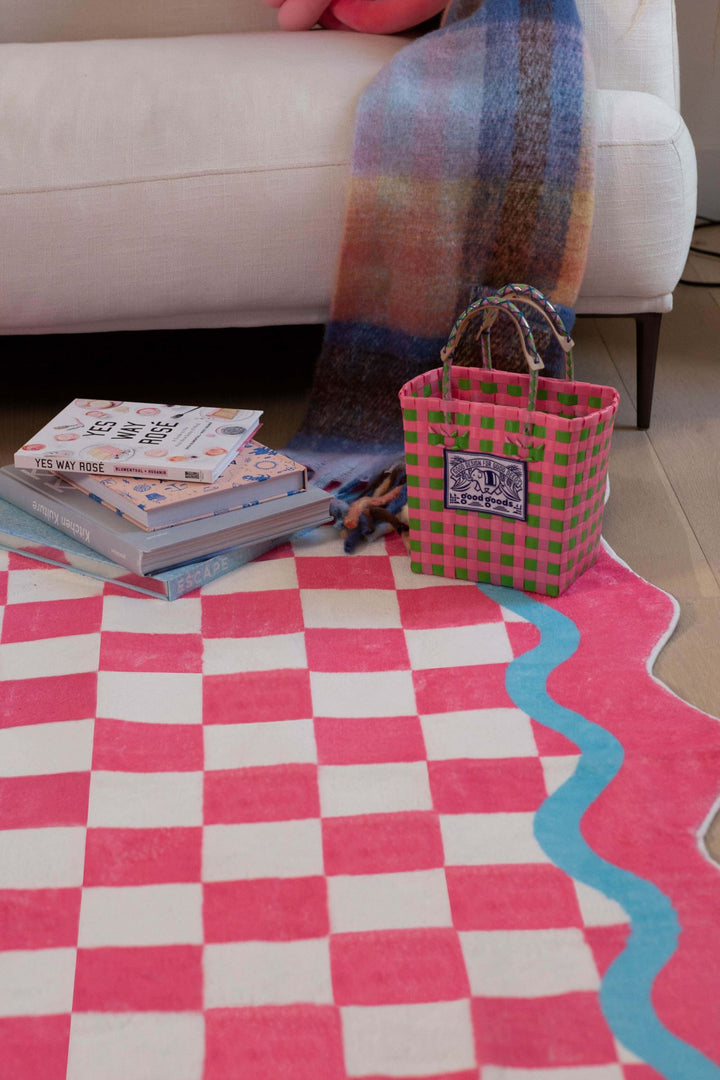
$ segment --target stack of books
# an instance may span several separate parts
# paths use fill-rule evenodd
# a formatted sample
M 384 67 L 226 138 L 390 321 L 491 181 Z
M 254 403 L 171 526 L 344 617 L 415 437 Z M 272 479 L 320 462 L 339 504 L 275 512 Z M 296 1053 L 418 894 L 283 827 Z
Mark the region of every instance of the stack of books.
M 14 454 L 14 464 L 0 468 L 0 546 L 151 594 L 171 600 L 255 558 L 300 532 L 329 521 L 330 495 L 309 483 L 305 467 L 255 439 L 262 412 L 237 409 L 75 399 Z

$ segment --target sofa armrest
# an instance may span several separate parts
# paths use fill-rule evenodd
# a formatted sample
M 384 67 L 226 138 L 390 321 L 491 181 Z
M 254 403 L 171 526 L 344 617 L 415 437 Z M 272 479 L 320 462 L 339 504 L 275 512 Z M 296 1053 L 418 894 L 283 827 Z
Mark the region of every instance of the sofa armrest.
M 41 42 L 117 38 L 175 37 L 188 35 L 232 33 L 275 30 L 277 26 L 277 14 L 259 0 L 116 0 L 0 0 L 0 42 Z

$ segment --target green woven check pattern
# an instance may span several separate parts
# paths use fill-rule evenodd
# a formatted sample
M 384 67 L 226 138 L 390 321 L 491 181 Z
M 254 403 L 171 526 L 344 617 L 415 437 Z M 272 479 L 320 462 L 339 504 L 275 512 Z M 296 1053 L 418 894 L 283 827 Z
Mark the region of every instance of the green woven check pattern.
M 596 558 L 600 543 L 610 443 L 619 394 L 611 387 L 539 377 L 537 409 L 528 411 L 529 375 L 472 368 L 451 367 L 450 400 L 442 398 L 442 368 L 434 369 L 408 382 L 401 391 L 408 484 L 409 538 L 412 568 L 418 572 L 509 586 L 552 596 L 560 595 Z M 527 462 L 527 519 L 522 521 L 473 510 L 448 510 L 444 504 L 445 487 L 444 448 L 496 455 Z

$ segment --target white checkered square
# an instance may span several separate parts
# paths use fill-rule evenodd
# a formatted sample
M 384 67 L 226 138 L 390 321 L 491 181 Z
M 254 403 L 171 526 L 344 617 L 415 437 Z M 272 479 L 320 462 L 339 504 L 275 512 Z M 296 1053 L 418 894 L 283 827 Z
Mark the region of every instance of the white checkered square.
M 476 1069 L 473 1031 L 469 1000 L 425 1004 L 388 1005 L 371 1007 L 342 1007 L 341 1012 L 346 1068 L 349 1076 L 377 1076 L 390 1077 L 438 1075 Z
M 219 1008 L 291 1004 L 297 1002 L 320 1004 L 333 1004 L 333 995 L 328 938 L 281 942 L 257 941 L 207 945 L 204 951 L 204 966 L 205 1008 Z
M 574 773 L 581 755 L 561 755 L 559 756 L 545 756 L 541 758 L 541 763 L 548 795 L 554 794 Z
M 132 1013 L 75 1013 L 71 1019 L 67 1080 L 170 1080 L 202 1080 L 205 1050 L 204 1019 L 200 1013 Z
M 201 944 L 203 940 L 202 909 L 202 885 L 188 883 L 135 886 L 85 888 L 82 895 L 78 943 L 79 947 L 143 946 L 179 944 Z
M 100 633 L 91 633 L 5 644 L 0 647 L 0 680 L 34 679 L 41 673 L 45 676 L 57 676 L 96 671 L 99 665 Z
M 290 589 L 297 587 L 297 576 L 294 557 L 290 556 L 247 563 L 236 571 L 216 579 L 203 587 L 203 596 L 230 595 L 240 592 L 260 592 L 265 590 Z
M 202 674 L 188 673 L 122 672 L 102 671 L 98 673 L 98 698 L 97 715 L 104 718 L 149 723 L 202 724 Z
M 83 883 L 86 829 L 82 827 L 51 827 L 0 831 L 0 888 L 17 889 L 78 887 Z
M 578 881 L 573 881 L 583 919 L 585 925 L 592 927 L 624 924 L 630 921 L 628 913 L 621 906 L 618 902 L 606 896 L 598 890 Z
M 318 770 L 321 810 L 324 817 L 422 810 L 432 809 L 432 799 L 426 762 L 403 762 L 360 765 L 320 766 Z
M 182 604 L 157 603 L 152 597 L 111 595 L 103 600 L 102 631 L 142 633 L 185 634 L 201 632 L 201 601 L 199 597 L 184 597 Z
M 205 826 L 203 833 L 202 874 L 204 882 L 230 880 L 321 876 L 324 872 L 321 830 L 319 819 Z
M 203 729 L 205 760 L 205 769 L 212 770 L 274 765 L 289 763 L 313 763 L 318 759 L 312 719 L 272 721 L 261 723 L 208 725 Z
M 510 708 L 496 708 L 481 710 L 461 711 L 420 716 L 427 753 L 428 760 L 479 759 L 500 759 L 518 757 L 537 756 L 537 750 L 529 717 L 518 709 Z
M 472 814 L 440 815 L 440 823 L 446 866 L 497 865 L 545 863 L 550 861 L 536 839 L 534 832 L 534 814 L 527 812 L 497 812 Z
M 37 569 L 12 570 L 8 580 L 8 604 L 36 602 L 40 599 L 48 601 L 74 599 L 103 595 L 104 582 L 69 570 L 59 569 L 49 570 L 38 565 Z
M 382 874 L 337 876 L 328 878 L 328 898 L 331 930 L 336 933 L 420 927 L 447 927 L 452 925 L 452 917 L 444 870 L 400 872 Z
M 600 980 L 592 953 L 579 928 L 563 929 L 488 931 L 464 931 L 459 934 L 473 996 L 508 998 L 512 997 L 525 998 L 553 996 L 578 991 L 599 991 Z
M 417 711 L 411 671 L 398 670 L 357 673 L 332 673 L 310 672 L 311 690 L 315 716 L 348 717 L 375 717 L 412 715 Z
M 428 629 L 406 630 L 405 635 L 412 667 L 416 670 L 504 663 L 509 663 L 513 655 L 504 622 L 497 622 L 458 627 L 448 627 L 441 629 Z
M 48 775 L 69 772 L 89 771 L 91 767 L 93 740 L 93 720 L 82 720 L 21 726 L 0 730 L 0 776 Z
M 0 1015 L 7 1016 L 49 1015 L 68 1013 L 72 1010 L 76 951 L 73 947 L 0 952 Z
M 358 589 L 304 589 L 300 592 L 305 625 L 310 628 L 329 628 L 362 629 L 397 628 L 401 626 L 398 601 L 395 592 L 390 589 Z
M 201 772 L 175 773 L 139 773 L 94 771 L 91 777 L 88 819 L 89 827 L 142 828 L 203 825 L 203 777 Z
M 238 638 L 229 637 L 213 638 L 205 638 L 203 649 L 203 670 L 206 675 L 225 674 L 239 672 L 262 671 L 295 668 L 305 668 L 307 664 L 304 633 L 290 633 L 286 634 Z
M 468 588 L 468 582 L 452 578 L 437 579 L 430 575 L 411 572 L 409 561 L 407 556 L 389 556 L 396 589 L 406 589 L 410 588 L 417 589 L 436 587 L 439 583 L 445 586 Z

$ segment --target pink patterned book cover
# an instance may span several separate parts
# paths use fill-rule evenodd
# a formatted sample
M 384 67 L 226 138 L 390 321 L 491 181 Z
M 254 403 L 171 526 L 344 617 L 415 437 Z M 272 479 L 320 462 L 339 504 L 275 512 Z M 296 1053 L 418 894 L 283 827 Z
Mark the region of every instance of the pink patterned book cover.
M 306 490 L 308 481 L 306 468 L 280 452 L 251 439 L 237 454 L 218 479 L 212 483 L 203 483 L 146 478 L 111 476 L 94 476 L 75 473 L 62 473 L 63 478 L 99 502 L 146 530 L 151 530 L 205 517 Z
M 243 446 L 258 429 L 262 412 L 242 408 L 155 404 L 140 402 L 75 398 L 14 454 L 14 465 L 19 468 L 79 473 L 83 475 L 111 475 L 144 476 L 198 482 L 213 482 L 233 458 L 239 447 Z

